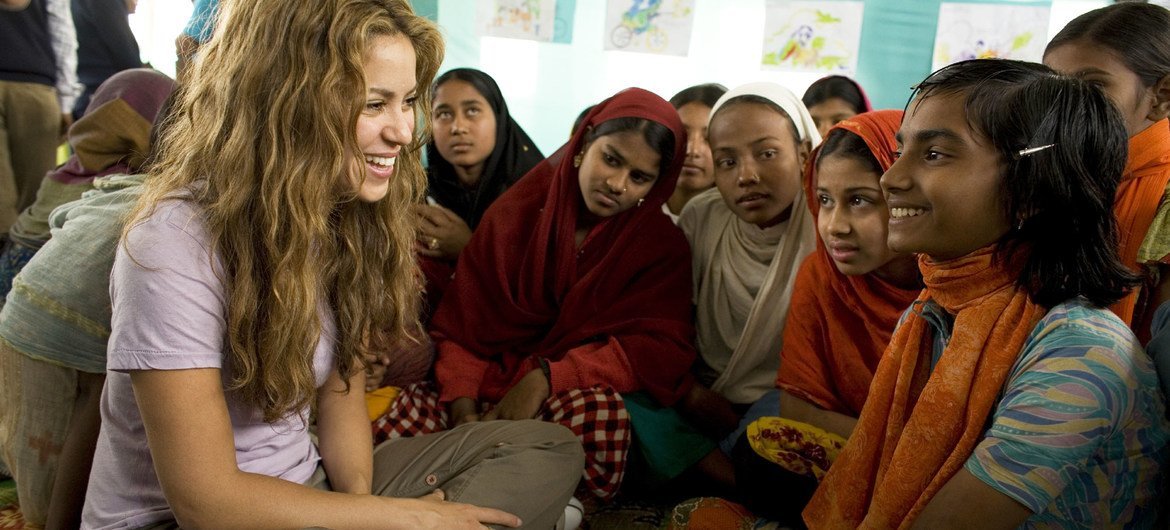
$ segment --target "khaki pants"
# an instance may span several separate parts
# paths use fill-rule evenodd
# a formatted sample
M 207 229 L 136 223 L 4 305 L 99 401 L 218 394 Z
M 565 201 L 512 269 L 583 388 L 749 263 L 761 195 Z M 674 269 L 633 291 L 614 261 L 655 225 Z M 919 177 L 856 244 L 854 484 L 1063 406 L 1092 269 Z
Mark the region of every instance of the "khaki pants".
M 386 441 L 374 449 L 373 493 L 390 497 L 417 498 L 441 488 L 447 500 L 499 509 L 519 516 L 524 523 L 523 528 L 546 530 L 554 528 L 579 481 L 584 463 L 583 447 L 570 430 L 560 425 L 535 420 L 501 421 L 468 423 L 451 430 L 428 435 Z M 328 489 L 324 473 L 320 468 L 307 485 L 323 489 Z M 150 530 L 179 528 L 173 520 L 149 525 Z
M 33 203 L 40 183 L 47 172 L 55 167 L 56 151 L 60 138 L 61 110 L 57 101 L 55 88 L 35 83 L 0 81 L 0 235 L 7 234 L 11 225 L 15 222 L 19 212 Z

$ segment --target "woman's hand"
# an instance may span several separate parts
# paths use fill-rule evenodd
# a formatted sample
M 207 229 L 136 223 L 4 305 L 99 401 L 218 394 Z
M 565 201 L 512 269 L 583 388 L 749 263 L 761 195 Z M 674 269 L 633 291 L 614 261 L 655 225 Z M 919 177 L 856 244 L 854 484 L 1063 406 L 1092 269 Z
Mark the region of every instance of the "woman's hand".
M 482 416 L 482 420 L 487 421 L 498 419 L 514 420 L 535 418 L 550 395 L 550 383 L 541 369 L 537 368 L 532 370 L 519 380 L 516 384 L 492 410 Z
M 365 354 L 364 357 L 366 364 L 366 378 L 365 391 L 370 392 L 376 390 L 382 386 L 381 384 L 384 379 L 390 359 L 388 354 L 383 353 L 381 354 Z
M 417 499 L 403 500 L 406 508 L 416 517 L 411 526 L 413 528 L 440 529 L 464 529 L 483 530 L 490 524 L 513 528 L 521 526 L 522 522 L 517 516 L 503 511 L 466 504 L 446 501 L 444 493 L 440 490 Z
M 683 415 L 698 426 L 701 431 L 710 436 L 720 439 L 728 435 L 737 428 L 740 418 L 728 400 L 720 394 L 696 382 L 680 401 L 679 408 Z
M 425 256 L 453 261 L 457 258 L 470 239 L 472 232 L 468 226 L 459 216 L 449 209 L 436 205 L 416 205 L 414 210 L 419 219 L 419 234 L 418 238 L 419 246 L 418 251 Z
M 449 406 L 449 416 L 452 428 L 460 425 L 464 423 L 480 421 L 480 416 L 478 412 L 478 408 L 475 400 L 467 397 L 461 397 L 452 401 Z

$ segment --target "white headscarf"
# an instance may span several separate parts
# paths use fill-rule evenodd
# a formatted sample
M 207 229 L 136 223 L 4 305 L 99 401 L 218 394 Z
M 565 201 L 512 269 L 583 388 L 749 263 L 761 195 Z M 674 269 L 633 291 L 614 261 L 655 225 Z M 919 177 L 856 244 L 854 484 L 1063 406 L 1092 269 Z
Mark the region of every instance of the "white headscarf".
M 795 196 L 789 221 L 764 229 L 739 219 L 726 205 L 717 189 L 711 189 L 692 199 L 683 210 L 679 223 L 691 243 L 694 259 L 695 294 L 699 351 L 706 363 L 720 374 L 711 388 L 735 403 L 753 403 L 773 387 L 779 363 L 781 339 L 797 271 L 801 262 L 815 247 L 815 226 L 802 192 Z M 716 103 L 711 112 L 712 118 L 727 101 L 742 95 L 760 96 L 776 104 L 790 117 L 803 141 L 815 148 L 821 141 L 814 122 L 802 102 L 788 90 L 773 83 L 758 82 L 740 86 L 724 94 Z

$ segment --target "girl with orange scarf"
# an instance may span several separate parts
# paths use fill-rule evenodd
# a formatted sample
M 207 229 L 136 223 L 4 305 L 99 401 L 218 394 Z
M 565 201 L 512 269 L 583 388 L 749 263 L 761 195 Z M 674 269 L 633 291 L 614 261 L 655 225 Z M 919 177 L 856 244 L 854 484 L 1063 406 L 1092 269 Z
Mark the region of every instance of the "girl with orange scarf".
M 900 157 L 880 180 L 890 211 L 888 243 L 894 251 L 918 253 L 925 289 L 903 317 L 876 371 L 856 428 L 802 515 L 810 528 L 948 528 L 977 525 L 981 528 L 1151 526 L 1157 516 L 1158 477 L 1170 432 L 1152 364 L 1127 326 L 1104 308 L 1121 298 L 1136 279 L 1118 257 L 1116 224 L 1110 206 L 1123 170 L 1126 136 L 1121 117 L 1099 89 L 1034 64 L 1002 60 L 976 60 L 945 67 L 919 84 L 898 133 Z
M 1109 307 L 1146 343 L 1150 338 L 1150 323 L 1154 311 L 1170 298 L 1170 277 L 1166 267 L 1170 265 L 1170 202 L 1163 200 L 1170 178 L 1170 58 L 1170 11 L 1158 5 L 1142 3 L 1119 3 L 1082 14 L 1067 25 L 1048 43 L 1043 62 L 1060 73 L 1073 76 L 1100 87 L 1121 112 L 1129 137 L 1129 157 L 1119 185 L 1113 207 L 1119 230 L 1119 257 L 1126 266 L 1142 277 L 1142 285 Z

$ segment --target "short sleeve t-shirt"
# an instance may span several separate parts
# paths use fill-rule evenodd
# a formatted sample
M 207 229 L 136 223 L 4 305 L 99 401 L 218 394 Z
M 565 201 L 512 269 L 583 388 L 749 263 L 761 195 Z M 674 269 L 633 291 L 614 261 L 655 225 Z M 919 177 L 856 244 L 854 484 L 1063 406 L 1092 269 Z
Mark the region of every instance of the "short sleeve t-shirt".
M 1025 521 L 1022 528 L 1148 528 L 1155 524 L 1161 467 L 1165 464 L 1170 429 L 1165 418 L 1165 405 L 1151 361 L 1127 326 L 1109 311 L 1091 306 L 1081 298 L 1053 307 L 1033 330 L 1008 377 L 984 437 L 967 461 L 964 468 L 984 482 L 1028 508 L 1034 515 Z M 922 308 L 922 314 L 933 329 L 935 357 L 939 356 L 950 335 L 950 318 L 930 300 Z
M 225 383 L 232 376 L 230 366 L 224 366 L 226 293 L 217 272 L 221 266 L 209 245 L 197 207 L 187 201 L 172 200 L 161 203 L 149 218 L 134 226 L 118 247 L 110 283 L 113 313 L 107 360 L 108 377 L 101 398 L 102 427 L 97 444 L 83 515 L 83 528 L 131 528 L 173 518 L 154 470 L 143 424 L 130 381 L 129 371 L 219 368 Z M 308 409 L 271 423 L 264 422 L 261 410 L 237 401 L 229 392 L 226 396 L 235 444 L 237 464 L 241 470 L 303 483 L 312 476 L 320 458 L 307 430 Z M 333 365 L 334 321 L 322 308 L 322 334 L 313 361 L 318 386 L 323 385 Z

